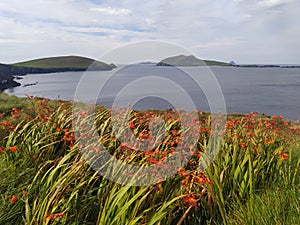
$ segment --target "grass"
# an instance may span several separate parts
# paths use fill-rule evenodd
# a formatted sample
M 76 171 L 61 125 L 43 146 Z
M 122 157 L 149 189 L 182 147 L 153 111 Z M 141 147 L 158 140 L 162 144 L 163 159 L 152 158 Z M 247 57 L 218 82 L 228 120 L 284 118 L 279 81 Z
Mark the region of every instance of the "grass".
M 111 118 L 112 111 L 97 106 L 94 114 L 88 115 L 89 106 L 81 105 L 81 111 L 71 111 L 74 103 L 33 98 L 19 99 L 2 93 L 0 105 L 1 113 L 0 126 L 2 139 L 0 147 L 0 190 L 1 194 L 0 205 L 0 224 L 156 224 L 296 224 L 299 220 L 299 208 L 300 204 L 299 193 L 299 171 L 300 167 L 299 128 L 279 117 L 268 118 L 255 114 L 230 116 L 227 121 L 224 139 L 220 145 L 220 151 L 213 163 L 208 166 L 204 172 L 198 169 L 211 132 L 211 115 L 198 111 L 199 122 L 194 124 L 199 130 L 198 143 L 194 146 L 183 146 L 185 154 L 192 157 L 186 166 L 175 170 L 175 175 L 151 185 L 141 186 L 123 185 L 109 180 L 90 167 L 91 163 L 102 157 L 103 152 L 92 138 L 93 134 L 114 157 L 128 164 L 142 166 L 155 165 L 173 155 L 180 142 L 180 137 L 192 129 L 181 127 L 177 112 L 167 111 L 127 111 L 128 120 L 124 127 L 121 122 L 117 128 L 113 129 Z M 161 128 L 158 123 L 150 123 L 158 116 L 165 121 L 165 134 L 158 137 L 160 144 L 151 149 L 149 125 L 155 130 Z M 134 151 L 130 146 L 142 148 L 147 142 L 150 147 L 147 151 Z M 112 168 L 111 174 L 121 173 L 122 168 Z M 92 120 L 96 130 L 90 132 L 88 124 Z M 122 134 L 126 135 L 125 141 L 121 143 L 117 138 Z M 77 130 L 72 123 L 76 121 L 81 129 Z M 125 133 L 127 127 L 134 133 Z M 77 140 L 89 140 L 84 143 Z M 130 176 L 125 177 L 130 183 Z
M 249 210 L 250 206 L 250 202 L 246 202 L 244 205 L 236 204 L 232 206 L 232 214 L 228 215 L 229 224 L 241 225 L 242 224 L 258 224 L 265 225 L 274 224 L 278 225 L 289 224 L 299 224 L 300 219 L 299 206 L 299 191 L 300 187 L 298 186 L 295 188 L 279 188 L 266 191 L 263 193 L 254 195 L 253 200 L 254 201 L 253 210 Z
M 231 207 L 231 212 L 227 216 L 228 224 L 265 224 L 263 225 L 272 224 L 280 225 L 287 224 L 299 224 L 300 218 L 300 179 L 299 175 L 300 153 L 300 146 L 298 142 L 288 153 L 291 156 L 286 164 L 281 165 L 281 173 L 276 181 L 277 182 L 270 182 L 271 187 L 256 191 L 253 195 L 252 204 L 249 200 L 242 204 L 236 201 Z

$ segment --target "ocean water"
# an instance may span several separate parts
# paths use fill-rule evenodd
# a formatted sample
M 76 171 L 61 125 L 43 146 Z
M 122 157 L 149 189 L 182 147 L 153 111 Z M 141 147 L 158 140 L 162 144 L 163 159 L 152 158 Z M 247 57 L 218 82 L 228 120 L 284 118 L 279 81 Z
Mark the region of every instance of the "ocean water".
M 224 106 L 227 113 L 242 113 L 257 112 L 272 115 L 281 115 L 290 120 L 296 121 L 300 120 L 300 68 L 257 68 L 223 67 L 215 66 L 207 68 L 199 67 L 187 67 L 183 68 L 169 67 L 159 67 L 152 64 L 139 64 L 118 68 L 112 71 L 82 72 L 70 72 L 46 74 L 30 74 L 17 81 L 23 85 L 4 91 L 9 94 L 24 97 L 30 95 L 54 99 L 72 100 L 92 102 L 109 107 L 117 106 L 122 107 L 131 107 L 137 109 L 190 109 L 194 107 L 203 111 L 222 111 Z

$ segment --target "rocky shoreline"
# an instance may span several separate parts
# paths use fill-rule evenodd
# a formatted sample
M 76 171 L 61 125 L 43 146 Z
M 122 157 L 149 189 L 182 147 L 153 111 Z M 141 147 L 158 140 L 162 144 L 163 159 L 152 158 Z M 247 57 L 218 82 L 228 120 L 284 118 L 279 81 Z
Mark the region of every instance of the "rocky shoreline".
M 0 91 L 2 91 L 6 89 L 16 87 L 21 85 L 21 84 L 15 81 L 14 82 L 14 77 L 11 75 L 7 74 L 2 71 L 0 71 Z
M 64 72 L 73 71 L 85 71 L 88 69 L 86 68 L 76 68 L 72 67 L 72 68 L 68 67 L 62 68 L 35 68 L 29 67 L 15 66 L 4 64 L 0 64 L 0 91 L 2 91 L 6 89 L 16 87 L 22 85 L 14 80 L 15 78 L 20 79 L 20 76 L 23 76 L 27 74 L 36 74 Z M 95 71 L 100 71 L 111 70 L 117 67 L 113 64 L 107 65 L 99 64 L 99 66 L 96 62 L 95 64 L 89 67 L 88 70 Z
M 295 66 L 291 65 L 271 65 L 265 64 L 267 65 L 250 64 L 246 65 L 248 64 L 242 64 L 238 65 L 230 65 L 236 67 L 241 67 L 256 68 L 300 68 L 300 66 L 296 65 Z

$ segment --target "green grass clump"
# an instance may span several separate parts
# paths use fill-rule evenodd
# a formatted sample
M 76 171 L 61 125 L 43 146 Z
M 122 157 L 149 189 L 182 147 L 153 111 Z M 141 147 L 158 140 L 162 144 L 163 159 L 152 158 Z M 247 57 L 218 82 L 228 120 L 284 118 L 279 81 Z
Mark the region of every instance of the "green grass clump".
M 236 225 L 249 224 L 265 225 L 274 224 L 282 225 L 287 224 L 295 225 L 299 224 L 300 218 L 299 206 L 300 202 L 299 196 L 300 196 L 299 190 L 300 188 L 298 185 L 297 187 L 287 188 L 288 187 L 283 188 L 271 189 L 259 194 L 255 194 L 253 197 L 253 206 L 250 206 L 250 202 L 246 202 L 244 205 L 236 204 L 232 205 L 232 214 L 228 214 L 228 224 Z M 253 207 L 253 210 L 250 210 L 250 207 Z

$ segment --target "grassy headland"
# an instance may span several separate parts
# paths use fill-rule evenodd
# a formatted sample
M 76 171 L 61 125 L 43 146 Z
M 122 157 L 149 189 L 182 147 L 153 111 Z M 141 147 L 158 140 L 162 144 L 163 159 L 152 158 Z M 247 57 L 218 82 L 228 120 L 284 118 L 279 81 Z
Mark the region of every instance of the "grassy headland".
M 300 163 L 299 130 L 289 122 L 279 117 L 266 118 L 256 114 L 231 116 L 227 120 L 224 140 L 220 146 L 220 151 L 213 163 L 203 172 L 198 168 L 211 134 L 210 114 L 199 112 L 199 122 L 194 125 L 199 127 L 199 138 L 196 146 L 183 146 L 185 153 L 192 156 L 185 168 L 178 168 L 177 174 L 154 185 L 139 187 L 132 187 L 118 184 L 107 179 L 91 169 L 82 157 L 86 156 L 101 157 L 101 150 L 92 140 L 83 144 L 76 142 L 77 138 L 90 138 L 85 130 L 85 126 L 91 117 L 83 104 L 80 111 L 72 111 L 73 103 L 34 98 L 21 99 L 1 93 L 0 106 L 0 127 L 1 131 L 0 160 L 1 165 L 0 172 L 0 224 L 150 224 L 297 224 L 300 219 L 299 206 L 300 177 L 299 172 Z M 120 160 L 130 164 L 147 165 L 156 165 L 174 153 L 179 145 L 181 135 L 186 131 L 180 125 L 176 112 L 168 111 L 128 111 L 129 120 L 128 125 L 133 134 L 128 136 L 129 144 L 139 136 L 139 144 L 150 142 L 149 122 L 158 116 L 166 122 L 165 135 L 158 137 L 161 143 L 145 152 L 137 151 L 118 141 L 117 137 L 124 130 L 116 130 L 112 133 L 111 111 L 97 106 L 94 116 L 97 138 L 110 153 Z M 76 130 L 71 124 L 75 119 L 79 124 L 80 130 Z
M 17 63 L 9 65 L 0 63 L 0 91 L 4 90 L 8 88 L 12 88 L 20 85 L 18 82 L 14 81 L 14 76 L 19 76 L 29 74 L 52 73 L 60 72 L 75 71 L 84 71 L 89 69 L 94 71 L 111 70 L 116 67 L 114 64 L 108 64 L 88 58 L 77 56 L 62 56 L 56 57 L 44 58 L 22 62 Z
M 60 56 L 58 57 L 53 57 L 37 59 L 23 62 L 12 64 L 12 66 L 17 66 L 35 68 L 53 69 L 58 68 L 75 68 L 88 69 L 88 67 L 94 63 L 103 68 L 109 67 L 109 65 L 103 62 L 97 61 L 89 58 L 77 56 Z

